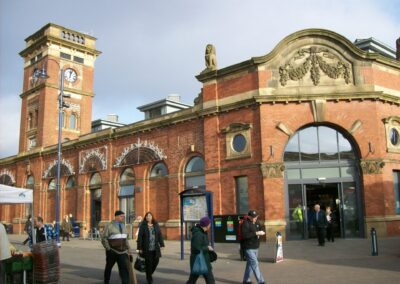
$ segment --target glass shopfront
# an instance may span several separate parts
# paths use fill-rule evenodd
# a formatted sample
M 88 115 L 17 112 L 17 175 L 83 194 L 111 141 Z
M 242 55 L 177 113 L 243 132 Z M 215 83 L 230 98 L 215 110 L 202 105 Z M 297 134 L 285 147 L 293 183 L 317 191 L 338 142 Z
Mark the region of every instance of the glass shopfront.
M 311 126 L 298 131 L 289 141 L 286 147 L 284 156 L 285 166 L 286 198 L 286 207 L 287 235 L 288 239 L 302 239 L 315 237 L 314 229 L 311 221 L 314 213 L 314 205 L 318 203 L 324 211 L 328 205 L 332 209 L 334 217 L 334 232 L 337 237 L 351 238 L 356 237 L 363 237 L 363 215 L 361 203 L 361 191 L 359 179 L 358 156 L 349 139 L 335 129 L 325 126 Z

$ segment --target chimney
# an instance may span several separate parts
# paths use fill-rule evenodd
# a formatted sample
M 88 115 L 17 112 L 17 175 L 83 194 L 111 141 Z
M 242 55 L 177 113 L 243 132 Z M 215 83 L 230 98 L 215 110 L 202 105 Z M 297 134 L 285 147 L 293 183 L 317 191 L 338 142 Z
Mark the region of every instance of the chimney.
M 107 120 L 113 122 L 118 122 L 118 115 L 114 114 L 110 114 L 108 115 L 107 116 Z

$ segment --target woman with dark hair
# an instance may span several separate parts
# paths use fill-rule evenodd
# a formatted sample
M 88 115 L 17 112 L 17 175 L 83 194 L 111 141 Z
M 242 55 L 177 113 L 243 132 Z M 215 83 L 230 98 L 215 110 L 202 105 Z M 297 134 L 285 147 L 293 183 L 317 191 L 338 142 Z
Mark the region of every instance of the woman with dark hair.
M 149 284 L 153 283 L 152 275 L 156 269 L 159 262 L 159 258 L 161 257 L 161 248 L 165 247 L 164 243 L 160 228 L 157 222 L 154 218 L 152 212 L 147 212 L 145 215 L 140 227 L 137 242 L 137 248 L 141 256 L 145 258 L 146 272 L 146 279 Z

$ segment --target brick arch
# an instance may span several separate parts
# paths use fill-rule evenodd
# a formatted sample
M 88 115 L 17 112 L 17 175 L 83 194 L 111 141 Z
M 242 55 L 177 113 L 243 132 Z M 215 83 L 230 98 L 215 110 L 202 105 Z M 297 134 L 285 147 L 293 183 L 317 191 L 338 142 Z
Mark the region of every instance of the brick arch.
M 116 160 L 114 167 L 123 167 L 138 164 L 149 163 L 162 160 L 167 158 L 162 149 L 161 149 L 156 145 L 152 142 L 148 142 L 147 140 L 142 141 L 138 138 L 138 142 L 130 145 L 131 146 L 126 147 L 120 155 Z
M 0 172 L 0 184 L 9 185 L 11 186 L 15 184 L 15 178 L 13 174 L 13 173 L 8 170 L 5 169 Z
M 63 176 L 70 176 L 74 174 L 75 174 L 73 167 L 69 162 L 69 161 L 62 159 L 60 162 L 60 175 Z M 43 178 L 53 178 L 57 176 L 57 172 L 58 162 L 59 161 L 55 160 L 53 162 L 49 164 L 48 168 L 44 171 Z

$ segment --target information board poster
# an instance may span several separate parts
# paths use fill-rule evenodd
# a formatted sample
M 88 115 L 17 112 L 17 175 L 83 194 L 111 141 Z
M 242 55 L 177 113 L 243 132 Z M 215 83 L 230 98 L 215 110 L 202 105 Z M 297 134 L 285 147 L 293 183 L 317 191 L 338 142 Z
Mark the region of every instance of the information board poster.
M 281 234 L 277 234 L 276 239 L 275 257 L 275 263 L 283 261 L 283 253 L 282 238 Z
M 203 195 L 199 196 L 188 196 L 183 198 L 183 210 L 184 220 L 187 221 L 193 221 L 197 222 L 203 217 L 208 215 L 206 199 L 206 195 Z

